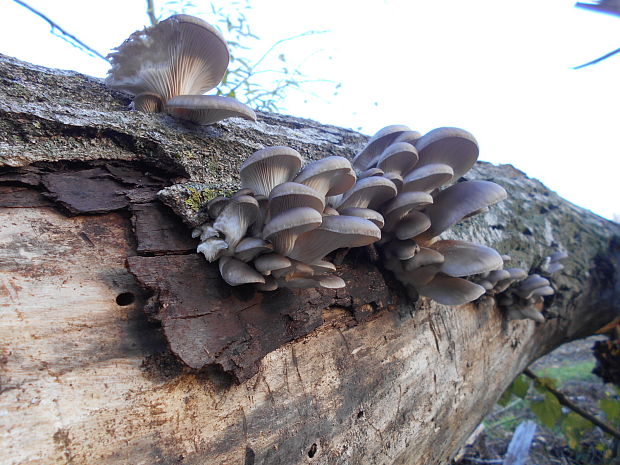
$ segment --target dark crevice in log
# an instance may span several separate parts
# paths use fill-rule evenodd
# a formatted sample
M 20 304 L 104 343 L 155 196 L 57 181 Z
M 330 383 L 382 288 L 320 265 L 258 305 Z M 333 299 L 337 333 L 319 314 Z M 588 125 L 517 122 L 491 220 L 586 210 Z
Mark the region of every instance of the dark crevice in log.
M 153 317 L 160 320 L 173 352 L 190 367 L 200 370 L 209 365 L 219 365 L 239 381 L 246 380 L 256 374 L 260 360 L 267 354 L 286 343 L 307 335 L 323 324 L 322 310 L 335 304 L 350 303 L 349 309 L 359 322 L 368 320 L 382 310 L 394 307 L 396 303 L 392 301 L 381 274 L 374 266 L 367 264 L 346 262 L 338 273 L 348 284 L 347 288 L 338 291 L 320 290 L 295 290 L 283 289 L 268 293 L 257 292 L 250 286 L 230 287 L 220 279 L 216 265 L 206 263 L 201 256 L 193 254 L 185 256 L 128 257 L 128 267 L 142 286 L 150 291 L 158 304 L 150 307 L 160 309 Z

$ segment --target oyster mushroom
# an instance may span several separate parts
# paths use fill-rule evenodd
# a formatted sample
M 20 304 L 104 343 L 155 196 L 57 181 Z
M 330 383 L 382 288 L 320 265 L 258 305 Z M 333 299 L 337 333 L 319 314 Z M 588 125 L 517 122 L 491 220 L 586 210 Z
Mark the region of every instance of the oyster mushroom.
M 295 182 L 285 182 L 273 188 L 269 196 L 268 206 L 271 217 L 276 216 L 286 210 L 301 207 L 307 207 L 312 208 L 320 213 L 324 211 L 325 207 L 324 196 L 309 186 Z
M 438 235 L 458 222 L 471 213 L 496 203 L 506 198 L 507 194 L 504 188 L 492 182 L 475 180 L 459 183 L 451 186 L 440 192 L 433 199 L 433 204 L 428 206 L 424 211 L 431 220 L 431 227 L 422 235 L 421 240 L 426 240 Z
M 182 119 L 188 120 L 201 125 L 209 125 L 226 118 L 237 117 L 256 122 L 256 115 L 254 111 L 234 98 L 211 95 L 179 95 L 168 100 L 165 106 L 167 112 L 172 115 Z
M 418 152 L 419 160 L 416 166 L 418 168 L 426 165 L 439 163 L 449 165 L 452 169 L 454 173 L 453 180 L 456 180 L 462 176 L 473 166 L 477 159 L 479 154 L 478 144 L 473 135 L 463 129 L 448 127 L 442 127 L 430 131 L 415 142 L 415 146 Z
M 213 224 L 213 228 L 224 235 L 224 239 L 228 245 L 229 252 L 234 253 L 235 249 L 237 245 L 245 235 L 249 226 L 255 221 L 259 211 L 258 203 L 253 197 L 246 195 L 231 198 L 222 210 Z
M 353 187 L 344 194 L 337 208 L 338 211 L 342 211 L 343 209 L 352 207 L 361 208 L 370 208 L 374 209 L 396 195 L 397 191 L 394 183 L 383 177 L 379 176 L 371 176 L 357 181 Z
M 267 222 L 263 230 L 263 239 L 272 243 L 275 251 L 282 255 L 296 258 L 291 253 L 299 235 L 319 227 L 324 219 L 334 217 L 322 217 L 321 214 L 314 209 L 309 207 L 299 207 L 284 211 Z
M 329 253 L 339 248 L 359 247 L 368 245 L 380 239 L 382 231 L 373 223 L 367 219 L 349 216 L 340 215 L 323 217 L 323 221 L 320 227 L 300 235 L 289 255 L 293 259 L 309 264 L 313 264 L 321 260 Z
M 239 260 L 229 256 L 224 256 L 219 261 L 219 268 L 221 276 L 229 285 L 234 286 L 253 283 L 265 283 L 265 278 L 253 268 L 247 264 Z
M 268 197 L 272 189 L 278 185 L 291 180 L 299 170 L 302 163 L 302 159 L 299 153 L 295 150 L 291 148 L 282 146 L 275 146 L 262 149 L 252 154 L 240 167 L 240 173 L 241 183 L 244 188 L 248 188 L 256 194 Z
M 235 249 L 235 258 L 245 262 L 251 261 L 260 254 L 267 253 L 273 250 L 273 246 L 260 238 L 252 237 L 244 237 L 237 245 Z
M 225 40 L 215 28 L 203 20 L 188 15 L 181 14 L 172 16 L 156 25 L 134 33 L 108 56 L 112 66 L 106 79 L 106 85 L 112 88 L 128 92 L 137 96 L 138 104 L 142 109 L 160 109 L 163 103 L 178 95 L 199 95 L 213 89 L 223 78 L 229 63 L 229 51 Z
M 398 136 L 405 132 L 411 131 L 407 126 L 401 125 L 392 125 L 383 128 L 376 133 L 369 141 L 367 144 L 355 157 L 352 164 L 355 169 L 359 171 L 364 171 L 372 167 L 376 162 L 376 157 L 378 157 L 388 145 L 395 141 Z
M 294 182 L 306 185 L 314 189 L 324 196 L 335 196 L 343 193 L 352 187 L 356 181 L 356 177 L 349 161 L 343 157 L 337 156 L 331 156 L 313 162 L 305 166 L 295 178 Z
M 448 276 L 457 277 L 463 277 L 487 272 L 501 268 L 503 262 L 500 255 L 496 250 L 482 245 L 469 242 L 454 240 L 444 240 L 436 242 L 429 247 L 440 253 L 444 256 L 444 261 L 441 267 L 440 271 Z
M 416 168 L 407 175 L 403 180 L 402 192 L 420 191 L 429 193 L 439 187 L 443 186 L 451 181 L 453 177 L 453 170 L 449 165 L 438 163 L 434 163 Z
M 464 304 L 476 300 L 485 293 L 485 289 L 481 286 L 465 279 L 440 275 L 436 275 L 427 285 L 415 286 L 419 294 L 432 299 L 442 304 L 455 306 Z

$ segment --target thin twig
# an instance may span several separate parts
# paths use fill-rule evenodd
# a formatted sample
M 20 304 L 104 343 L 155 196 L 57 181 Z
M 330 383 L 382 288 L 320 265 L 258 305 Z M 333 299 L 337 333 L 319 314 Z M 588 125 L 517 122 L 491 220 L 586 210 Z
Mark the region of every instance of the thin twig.
M 64 39 L 68 42 L 75 46 L 80 45 L 77 48 L 83 49 L 91 54 L 100 58 L 106 61 L 109 61 L 106 57 L 87 45 L 76 37 L 66 31 L 57 24 L 42 13 L 32 7 L 26 3 L 20 0 L 13 0 L 17 3 L 26 8 L 47 22 L 51 26 L 52 31 L 56 30 L 62 34 L 62 36 L 58 36 Z M 67 40 L 68 37 L 71 40 Z
M 602 56 L 594 60 L 589 62 L 572 68 L 573 69 L 579 69 L 595 64 L 604 60 L 610 57 L 619 53 L 620 53 L 620 48 L 617 49 Z
M 617 2 L 601 0 L 596 3 L 586 3 L 578 2 L 574 5 L 579 8 L 586 9 L 597 12 L 607 14 L 613 15 L 620 16 L 620 6 Z
M 306 32 L 290 37 L 278 40 L 250 67 L 248 71 L 249 75 L 254 74 L 254 70 L 272 53 L 274 49 L 283 43 L 289 41 L 300 38 L 306 36 L 324 33 L 328 31 L 306 31 Z M 246 82 L 248 78 L 244 79 L 229 91 L 234 92 Z
M 147 14 L 150 20 L 152 25 L 154 26 L 158 24 L 158 20 L 155 14 L 155 10 L 154 1 L 152 0 L 146 0 L 147 6 Z
M 544 384 L 544 387 L 555 396 L 560 404 L 568 408 L 600 428 L 600 429 L 616 438 L 620 438 L 620 432 L 608 424 L 585 410 L 568 399 L 564 394 L 552 387 Z M 539 378 L 532 372 L 528 369 L 524 369 L 523 374 L 535 381 L 539 381 Z

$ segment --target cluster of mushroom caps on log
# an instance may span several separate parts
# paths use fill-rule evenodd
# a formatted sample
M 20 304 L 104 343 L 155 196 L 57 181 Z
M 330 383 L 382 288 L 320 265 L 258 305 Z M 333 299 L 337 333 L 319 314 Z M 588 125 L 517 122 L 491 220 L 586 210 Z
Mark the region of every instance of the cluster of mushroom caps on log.
M 0 445 L 14 463 L 206 463 L 435 464 L 446 463 L 493 406 L 502 391 L 530 362 L 563 342 L 588 335 L 617 316 L 620 291 L 620 228 L 572 205 L 511 166 L 477 162 L 478 144 L 469 132 L 442 127 L 423 135 L 403 126 L 387 126 L 373 137 L 299 118 L 259 112 L 258 118 L 231 98 L 198 95 L 220 82 L 229 56 L 220 35 L 200 20 L 180 15 L 135 34 L 112 55 L 113 69 L 105 83 L 79 74 L 46 69 L 0 55 L 0 243 L 0 304 L 0 412 L 9 427 L 0 435 Z M 183 94 L 201 105 L 176 107 Z M 239 118 L 211 126 L 200 125 L 234 114 Z
M 438 128 L 423 135 L 403 125 L 390 125 L 377 132 L 351 163 L 344 157 L 332 156 L 304 165 L 300 154 L 292 148 L 279 146 L 259 150 L 247 159 L 240 170 L 242 188 L 229 197 L 219 196 L 199 207 L 208 213 L 209 220 L 195 226 L 193 237 L 201 237 L 198 249 L 210 262 L 218 261 L 222 278 L 232 286 L 252 284 L 260 291 L 267 292 L 282 288 L 342 288 L 346 283 L 334 273 L 337 267 L 326 256 L 338 249 L 377 245 L 385 268 L 393 272 L 414 299 L 421 295 L 447 305 L 460 305 L 487 296 L 496 296 L 510 319 L 531 318 L 541 322 L 543 297 L 555 293 L 549 280 L 537 274 L 530 275 L 522 268 L 504 268 L 504 261 L 511 259 L 483 245 L 462 241 L 439 239 L 441 233 L 462 220 L 484 211 L 506 197 L 506 190 L 491 181 L 469 181 L 462 178 L 477 160 L 479 152 L 476 140 L 469 132 L 458 128 Z M 133 105 L 135 109 L 149 112 L 166 111 L 172 115 L 201 124 L 209 124 L 229 116 L 257 120 L 253 111 L 230 97 L 200 95 L 216 86 L 225 74 L 229 58 L 227 46 L 220 34 L 206 22 L 187 15 L 175 15 L 153 27 L 134 33 L 110 57 L 113 64 L 106 82 L 111 87 L 135 94 Z M 552 257 L 557 265 L 545 271 L 549 273 L 562 269 L 559 260 L 567 255 L 557 250 Z M 167 194 L 164 189 L 159 197 L 166 203 Z

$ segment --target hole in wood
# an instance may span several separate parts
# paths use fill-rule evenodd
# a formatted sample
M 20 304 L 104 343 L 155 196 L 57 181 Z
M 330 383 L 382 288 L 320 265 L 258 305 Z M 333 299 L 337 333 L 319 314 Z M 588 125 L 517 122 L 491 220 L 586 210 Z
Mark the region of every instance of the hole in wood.
M 317 451 L 318 447 L 316 443 L 313 443 L 308 452 L 308 456 L 309 458 L 313 458 L 315 455 Z
M 131 304 L 135 301 L 135 297 L 133 293 L 129 292 L 123 292 L 116 297 L 116 303 L 120 306 L 126 306 Z
M 357 413 L 357 418 L 359 419 L 363 417 L 364 416 L 364 412 L 365 411 L 361 410 Z

